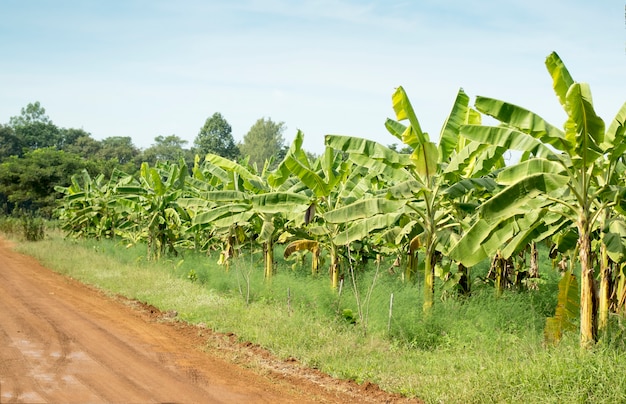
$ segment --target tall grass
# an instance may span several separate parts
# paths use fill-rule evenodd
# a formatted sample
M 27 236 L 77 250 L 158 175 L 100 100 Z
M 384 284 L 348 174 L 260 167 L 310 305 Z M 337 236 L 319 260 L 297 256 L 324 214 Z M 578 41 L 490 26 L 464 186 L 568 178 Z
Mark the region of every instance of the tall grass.
M 49 267 L 107 291 L 143 301 L 165 310 L 176 309 L 181 319 L 194 323 L 202 322 L 216 331 L 235 333 L 239 338 L 265 347 L 281 358 L 295 357 L 305 364 L 337 377 L 376 383 L 386 390 L 420 398 L 433 403 L 537 402 L 546 403 L 581 402 L 608 403 L 626 402 L 626 348 L 624 344 L 624 329 L 616 320 L 610 337 L 589 352 L 579 351 L 577 334 L 568 334 L 558 346 L 543 346 L 543 328 L 545 317 L 553 314 L 556 301 L 556 287 L 559 277 L 544 258 L 541 267 L 544 282 L 538 291 L 507 291 L 498 299 L 490 287 L 477 283 L 470 298 L 450 297 L 437 302 L 429 316 L 422 313 L 420 285 L 407 284 L 385 270 L 368 269 L 356 271 L 356 285 L 363 310 L 365 303 L 363 297 L 372 290 L 367 312 L 367 328 L 363 323 L 364 317 L 346 315 L 359 312 L 353 285 L 346 274 L 340 295 L 331 289 L 326 275 L 311 276 L 307 264 L 295 268 L 280 260 L 276 274 L 270 282 L 264 281 L 260 254 L 246 255 L 234 261 L 229 271 L 216 264 L 217 257 L 189 253 L 155 262 L 146 262 L 144 248 L 124 248 L 109 239 L 101 242 L 65 240 L 54 234 L 38 244 L 22 243 L 18 249 L 36 257 Z M 393 298 L 393 317 L 389 318 L 391 294 Z

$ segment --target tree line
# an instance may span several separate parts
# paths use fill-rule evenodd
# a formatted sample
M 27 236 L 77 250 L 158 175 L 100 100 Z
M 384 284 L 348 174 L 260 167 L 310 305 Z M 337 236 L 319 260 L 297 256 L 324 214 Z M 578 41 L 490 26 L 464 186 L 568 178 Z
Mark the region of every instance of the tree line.
M 55 191 L 56 186 L 68 186 L 72 176 L 85 170 L 92 176 L 103 174 L 108 177 L 116 170 L 133 175 L 138 173 L 143 162 L 153 165 L 159 162 L 184 160 L 191 169 L 196 155 L 202 156 L 211 153 L 236 161 L 243 160 L 262 166 L 266 160 L 280 160 L 286 151 L 283 135 L 285 128 L 284 122 L 275 122 L 269 118 L 258 119 L 239 143 L 235 143 L 231 126 L 219 111 L 207 118 L 191 145 L 176 134 L 156 136 L 151 146 L 144 149 L 137 147 L 130 136 L 110 136 L 99 141 L 83 128 L 63 128 L 56 125 L 46 113 L 45 108 L 37 101 L 22 108 L 19 115 L 11 117 L 8 123 L 0 124 L 0 214 L 9 214 L 15 211 L 24 211 L 50 217 L 60 194 Z

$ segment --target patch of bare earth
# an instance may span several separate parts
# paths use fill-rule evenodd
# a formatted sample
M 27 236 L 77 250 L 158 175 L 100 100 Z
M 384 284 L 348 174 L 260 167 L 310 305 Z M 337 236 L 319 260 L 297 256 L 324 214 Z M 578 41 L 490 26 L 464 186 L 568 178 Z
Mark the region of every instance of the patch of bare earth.
M 0 240 L 0 403 L 308 403 L 358 402 L 393 403 L 418 402 L 400 396 L 387 393 L 370 383 L 358 384 L 333 378 L 314 369 L 305 368 L 294 359 L 282 361 L 256 345 L 238 342 L 236 336 L 215 333 L 205 327 L 192 325 L 176 320 L 176 312 L 161 312 L 152 306 L 120 297 L 111 298 L 99 291 L 44 268 L 33 259 L 13 252 L 6 241 Z

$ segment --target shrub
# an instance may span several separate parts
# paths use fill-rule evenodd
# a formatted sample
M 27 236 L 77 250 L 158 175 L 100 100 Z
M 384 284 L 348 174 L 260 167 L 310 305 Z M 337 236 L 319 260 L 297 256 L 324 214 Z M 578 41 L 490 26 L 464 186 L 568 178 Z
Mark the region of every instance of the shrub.
M 28 241 L 39 241 L 44 239 L 45 235 L 45 223 L 42 218 L 26 215 L 21 218 L 22 224 L 23 234 L 24 238 Z

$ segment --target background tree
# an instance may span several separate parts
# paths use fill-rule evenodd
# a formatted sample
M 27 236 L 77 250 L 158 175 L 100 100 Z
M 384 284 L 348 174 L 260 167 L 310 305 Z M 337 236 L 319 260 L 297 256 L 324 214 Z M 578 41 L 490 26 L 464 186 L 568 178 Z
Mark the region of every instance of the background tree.
M 21 141 L 16 135 L 14 131 L 10 126 L 0 125 L 0 161 L 1 161 L 8 157 L 13 155 L 18 156 L 22 154 L 22 150 L 23 146 Z
M 160 135 L 155 137 L 153 144 L 143 152 L 142 160 L 148 162 L 153 165 L 158 161 L 166 161 L 177 162 L 182 158 L 187 158 L 189 153 L 185 148 L 185 146 L 188 142 L 175 135 L 164 136 Z
M 4 208 L 9 212 L 16 208 L 32 211 L 38 211 L 45 216 L 51 216 L 55 201 L 60 196 L 55 190 L 55 186 L 68 186 L 71 176 L 86 167 L 87 163 L 77 155 L 51 148 L 42 148 L 26 152 L 23 157 L 11 156 L 0 164 L 0 196 L 0 200 L 6 200 L 7 204 Z
M 232 129 L 230 125 L 220 113 L 216 112 L 211 117 L 206 120 L 204 125 L 201 129 L 194 142 L 195 152 L 201 155 L 214 154 L 227 158 L 231 160 L 235 160 L 239 157 L 240 153 L 232 135 Z
M 255 123 L 244 137 L 243 142 L 239 148 L 241 152 L 242 156 L 249 156 L 249 164 L 256 164 L 259 169 L 262 168 L 266 160 L 275 157 L 277 161 L 284 155 L 286 151 L 284 143 L 283 133 L 285 129 L 284 122 L 275 123 L 269 118 L 261 118 Z
M 62 143 L 62 137 L 61 132 L 58 127 L 54 125 L 38 101 L 34 103 L 30 103 L 25 107 L 21 109 L 21 114 L 10 118 L 9 125 L 14 131 L 16 136 L 21 142 L 23 147 L 32 150 L 47 147 L 60 147 Z
M 101 142 L 95 139 L 93 139 L 89 133 L 85 132 L 81 129 L 77 130 L 71 129 L 63 129 L 69 131 L 82 131 L 83 134 L 74 138 L 72 142 L 68 142 L 68 143 L 64 145 L 63 150 L 72 153 L 79 155 L 84 158 L 89 159 L 95 159 L 99 154 L 102 148 Z
M 103 139 L 101 142 L 101 149 L 98 156 L 99 157 L 106 160 L 114 160 L 121 165 L 125 165 L 129 163 L 133 163 L 136 158 L 140 155 L 140 151 L 133 143 L 131 137 L 114 136 Z M 138 168 L 136 166 L 135 172 Z
M 86 138 L 91 138 L 91 134 L 87 132 L 83 129 L 71 128 L 59 128 L 59 142 L 56 147 L 66 151 L 79 141 Z

